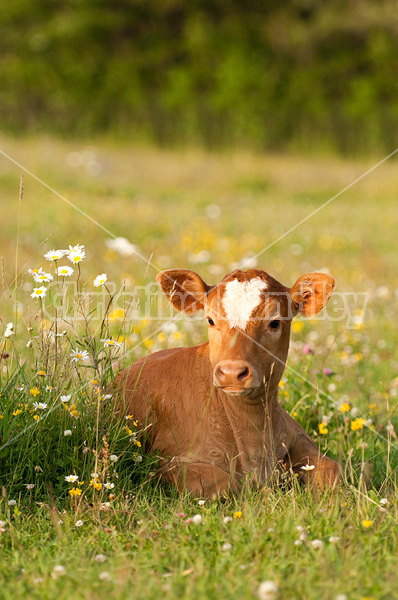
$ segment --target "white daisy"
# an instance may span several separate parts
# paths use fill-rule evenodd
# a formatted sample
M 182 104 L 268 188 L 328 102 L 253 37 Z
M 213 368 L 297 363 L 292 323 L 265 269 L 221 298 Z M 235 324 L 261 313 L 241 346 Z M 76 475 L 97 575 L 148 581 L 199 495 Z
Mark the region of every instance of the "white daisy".
M 71 399 L 71 395 L 62 395 L 61 394 L 60 399 L 62 403 L 67 403 Z
M 107 275 L 104 273 L 100 275 L 99 275 L 94 279 L 93 286 L 96 287 L 102 286 L 106 283 L 107 279 Z
M 33 405 L 35 411 L 38 410 L 46 410 L 48 406 L 46 403 L 39 402 L 34 402 Z
M 85 254 L 84 245 L 79 245 L 74 246 L 69 245 L 69 249 L 67 257 L 69 261 L 73 263 L 77 263 L 81 261 L 85 258 Z
M 13 323 L 11 322 L 7 324 L 6 329 L 4 333 L 4 337 L 8 338 L 12 336 L 13 335 L 15 335 Z
M 313 465 L 306 464 L 306 465 L 301 467 L 301 470 L 307 471 L 311 471 L 311 470 L 315 469 L 315 466 Z
M 49 261 L 56 261 L 61 259 L 68 251 L 59 249 L 57 250 L 52 250 L 48 252 L 44 255 L 44 258 Z
M 110 482 L 106 482 L 105 484 L 104 482 L 104 487 L 107 489 L 113 489 L 115 486 L 115 484 Z
M 76 349 L 76 350 L 71 352 L 70 357 L 72 358 L 72 362 L 77 362 L 80 360 L 89 360 L 89 355 L 88 351 Z
M 71 276 L 74 272 L 73 268 L 72 268 L 69 266 L 61 266 L 57 268 L 57 274 L 60 278 L 61 276 L 64 277 Z
M 78 476 L 74 475 L 67 475 L 69 476 L 65 476 L 65 481 L 70 482 L 68 483 L 73 483 L 77 481 L 78 480 Z
M 41 267 L 40 269 L 32 272 L 33 278 L 35 282 L 42 283 L 42 282 L 47 283 L 53 280 L 53 276 L 49 273 L 45 272 Z
M 123 344 L 110 339 L 101 339 L 101 343 L 102 341 L 106 347 L 114 347 L 121 348 Z
M 46 297 L 47 288 L 43 286 L 42 286 L 38 288 L 34 288 L 32 294 L 31 292 L 31 297 L 34 298 L 42 298 Z

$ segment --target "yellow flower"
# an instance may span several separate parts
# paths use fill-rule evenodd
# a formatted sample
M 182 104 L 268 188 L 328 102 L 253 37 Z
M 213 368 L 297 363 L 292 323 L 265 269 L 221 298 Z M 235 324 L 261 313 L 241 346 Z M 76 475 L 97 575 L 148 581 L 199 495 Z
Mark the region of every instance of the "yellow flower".
M 142 445 L 140 441 L 136 440 L 135 442 L 135 446 L 136 445 L 139 447 L 143 446 Z
M 294 321 L 292 325 L 293 331 L 297 333 L 301 332 L 304 327 L 304 325 L 302 321 Z
M 148 339 L 144 341 L 144 344 L 146 348 L 150 348 L 153 344 L 153 340 L 149 339 Z
M 78 485 L 84 485 L 84 481 L 78 481 Z
M 4 418 L 4 415 L 0 415 L 0 420 Z
M 364 528 L 368 528 L 372 527 L 373 523 L 373 521 L 371 520 L 363 520 L 362 525 Z
M 133 415 L 127 415 L 126 418 L 126 420 L 130 420 L 134 418 Z
M 128 434 L 128 435 L 132 435 L 133 433 L 133 431 L 128 427 L 125 428 L 125 429 Z
M 379 411 L 379 407 L 378 407 L 377 403 L 372 403 L 368 405 L 368 406 L 370 410 L 370 415 L 374 416 Z
M 34 415 L 33 418 L 37 421 L 41 420 L 40 419 L 40 416 L 38 415 Z
M 339 410 L 343 413 L 345 413 L 351 410 L 351 406 L 346 402 L 344 402 L 339 408 Z
M 179 339 L 181 338 L 181 332 L 177 331 L 173 334 L 174 339 L 178 340 Z
M 165 334 L 162 332 L 158 335 L 158 339 L 160 342 L 164 342 L 166 338 Z
M 46 375 L 45 371 L 42 370 L 37 372 L 37 376 L 44 376 Z
M 12 416 L 17 416 L 22 413 L 22 410 L 21 409 L 17 409 L 16 411 L 12 413 L 14 415 Z
M 79 415 L 78 411 L 76 410 L 72 410 L 71 413 L 74 417 L 78 417 Z
M 94 378 L 91 382 L 92 385 L 97 385 L 100 383 L 96 380 Z
M 284 381 L 280 380 L 278 384 L 278 385 L 280 388 L 284 388 L 285 386 L 285 385 Z
M 73 488 L 69 490 L 69 494 L 73 497 L 74 496 L 80 496 L 82 494 L 82 490 L 78 488 Z
M 102 484 L 98 482 L 95 482 L 93 485 L 96 490 L 98 491 L 102 488 Z
M 35 388 L 30 389 L 30 394 L 35 397 L 40 394 L 40 392 L 38 388 L 37 387 L 33 387 Z
M 236 511 L 233 516 L 235 520 L 236 519 L 240 519 L 242 516 L 242 512 L 240 511 Z
M 327 427 L 325 423 L 322 422 L 318 424 L 319 434 L 324 435 L 325 435 L 329 432 L 328 431 Z
M 356 431 L 362 429 L 365 423 L 365 419 L 361 418 L 356 418 L 355 420 L 351 422 L 351 429 L 352 431 Z
M 124 311 L 121 309 L 115 309 L 108 317 L 110 321 L 121 320 L 124 318 Z

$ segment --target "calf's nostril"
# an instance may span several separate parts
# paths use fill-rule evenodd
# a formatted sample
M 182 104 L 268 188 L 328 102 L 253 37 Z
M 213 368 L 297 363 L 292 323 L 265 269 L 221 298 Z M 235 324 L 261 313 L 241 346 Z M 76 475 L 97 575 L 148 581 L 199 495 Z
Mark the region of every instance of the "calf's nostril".
M 241 371 L 238 376 L 238 380 L 241 381 L 242 381 L 247 378 L 249 374 L 249 370 L 248 367 L 244 367 Z

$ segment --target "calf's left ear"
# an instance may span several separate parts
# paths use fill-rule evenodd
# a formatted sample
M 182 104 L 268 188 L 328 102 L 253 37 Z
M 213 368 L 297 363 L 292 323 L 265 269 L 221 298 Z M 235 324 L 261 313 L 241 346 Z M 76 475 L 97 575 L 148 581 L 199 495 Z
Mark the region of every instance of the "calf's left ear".
M 314 316 L 324 308 L 333 292 L 336 283 L 334 278 L 328 274 L 315 272 L 306 274 L 299 278 L 290 290 L 290 295 L 293 302 L 293 307 L 295 311 L 300 313 L 307 317 Z

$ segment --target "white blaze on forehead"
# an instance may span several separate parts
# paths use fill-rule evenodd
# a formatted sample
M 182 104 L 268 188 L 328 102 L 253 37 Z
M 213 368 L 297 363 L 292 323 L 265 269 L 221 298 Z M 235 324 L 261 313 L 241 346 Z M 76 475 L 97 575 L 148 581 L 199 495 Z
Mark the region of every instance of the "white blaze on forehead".
M 229 281 L 226 285 L 224 295 L 222 299 L 222 304 L 225 311 L 228 322 L 231 328 L 238 327 L 244 330 L 255 308 L 260 304 L 261 298 L 261 292 L 268 288 L 267 283 L 257 276 L 256 278 L 244 281 L 240 281 L 236 279 Z

